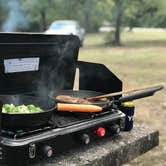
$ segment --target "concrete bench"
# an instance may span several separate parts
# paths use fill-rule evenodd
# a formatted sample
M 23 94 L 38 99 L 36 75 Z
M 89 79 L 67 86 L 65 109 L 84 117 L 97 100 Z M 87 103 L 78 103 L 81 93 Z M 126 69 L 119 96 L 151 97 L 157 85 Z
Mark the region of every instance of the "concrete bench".
M 111 138 L 108 138 L 94 142 L 89 145 L 85 146 L 82 146 L 76 149 L 73 149 L 57 157 L 55 157 L 45 160 L 41 162 L 41 161 L 36 162 L 33 166 L 84 166 L 110 166 L 110 165 L 114 166 L 118 166 L 130 161 L 135 158 L 148 151 L 159 144 L 159 132 L 150 128 L 146 126 L 142 126 L 138 124 L 135 124 L 134 128 L 129 132 L 122 132 L 118 135 Z

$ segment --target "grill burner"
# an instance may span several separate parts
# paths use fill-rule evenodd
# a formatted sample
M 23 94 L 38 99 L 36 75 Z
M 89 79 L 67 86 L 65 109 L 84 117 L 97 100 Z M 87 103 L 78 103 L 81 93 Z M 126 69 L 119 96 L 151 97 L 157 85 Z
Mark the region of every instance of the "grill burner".
M 53 115 L 50 121 L 50 125 L 51 124 L 55 127 L 65 127 L 73 125 L 93 119 L 96 117 L 104 116 L 105 115 L 109 114 L 109 115 L 114 113 L 117 111 L 115 110 L 110 110 L 109 108 L 109 110 L 99 113 L 91 113 L 93 114 L 87 113 L 76 113 L 66 112 L 62 112 L 54 114 L 54 117 Z

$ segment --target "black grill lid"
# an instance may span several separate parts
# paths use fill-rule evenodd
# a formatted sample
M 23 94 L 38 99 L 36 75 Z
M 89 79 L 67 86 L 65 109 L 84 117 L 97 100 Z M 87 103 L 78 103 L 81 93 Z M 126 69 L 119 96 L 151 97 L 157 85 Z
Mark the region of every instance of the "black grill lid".
M 71 35 L 51 35 L 41 34 L 19 33 L 0 33 L 0 94 L 11 94 L 26 93 L 33 92 L 46 93 L 51 90 L 60 89 L 72 89 L 74 80 L 75 71 L 80 43 L 78 37 Z

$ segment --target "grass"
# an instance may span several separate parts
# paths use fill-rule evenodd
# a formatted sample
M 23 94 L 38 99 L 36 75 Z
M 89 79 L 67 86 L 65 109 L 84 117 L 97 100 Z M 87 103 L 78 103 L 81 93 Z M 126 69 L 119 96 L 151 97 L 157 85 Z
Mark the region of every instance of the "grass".
M 79 54 L 79 60 L 101 63 L 105 64 L 108 68 L 112 71 L 123 81 L 124 85 L 124 89 L 132 89 L 138 87 L 146 86 L 162 82 L 166 83 L 166 31 L 154 32 L 150 32 L 126 32 L 122 33 L 122 47 L 106 46 L 104 44 L 104 34 L 87 34 L 85 38 L 85 42 L 84 47 L 81 48 Z M 139 100 L 135 101 L 136 109 L 135 120 L 140 123 L 145 123 L 150 126 L 159 130 L 160 134 L 160 146 L 131 162 L 129 165 L 143 165 L 147 166 L 154 165 L 165 165 L 162 163 L 166 163 L 166 127 L 164 126 L 165 122 L 166 114 L 166 107 L 164 106 L 166 103 L 166 88 L 159 93 L 156 93 L 153 97 Z
M 139 85 L 143 84 L 149 84 L 161 81 L 163 82 L 166 80 L 164 74 L 164 70 L 166 63 L 166 57 L 165 53 L 166 49 L 166 32 L 161 33 L 157 34 L 149 33 L 150 34 L 144 33 L 140 33 L 126 33 L 122 34 L 122 41 L 123 47 L 112 47 L 104 46 L 104 34 L 95 34 L 87 35 L 85 39 L 85 46 L 80 50 L 79 59 L 82 60 L 100 63 L 101 62 L 103 63 L 116 73 L 117 73 L 122 80 L 126 80 L 135 83 Z M 156 43 L 151 42 L 152 36 L 156 37 L 152 40 Z M 143 78 L 146 74 L 146 80 Z M 139 36 L 143 36 L 143 40 L 141 37 Z M 137 80 L 136 82 L 133 80 Z

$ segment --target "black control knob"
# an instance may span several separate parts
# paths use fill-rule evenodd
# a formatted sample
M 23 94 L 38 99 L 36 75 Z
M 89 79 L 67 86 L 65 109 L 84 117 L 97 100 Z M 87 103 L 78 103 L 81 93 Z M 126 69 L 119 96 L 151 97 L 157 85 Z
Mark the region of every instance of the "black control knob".
M 111 129 L 111 133 L 115 134 L 119 134 L 120 132 L 120 126 L 118 124 L 114 124 L 116 125 L 111 126 L 110 131 Z
M 42 154 L 46 157 L 51 157 L 53 154 L 53 150 L 51 146 L 45 145 L 42 149 Z
M 82 134 L 80 138 L 82 143 L 87 145 L 88 144 L 90 143 L 90 136 L 87 134 Z

